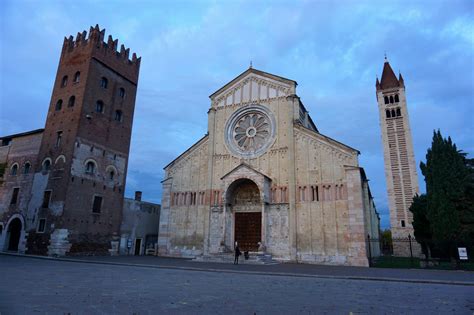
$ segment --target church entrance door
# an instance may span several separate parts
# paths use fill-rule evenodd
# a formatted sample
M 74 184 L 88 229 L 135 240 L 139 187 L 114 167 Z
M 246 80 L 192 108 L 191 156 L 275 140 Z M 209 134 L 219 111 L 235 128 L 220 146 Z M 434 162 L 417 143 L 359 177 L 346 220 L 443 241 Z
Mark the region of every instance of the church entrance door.
M 261 240 L 261 225 L 262 219 L 261 212 L 236 212 L 235 215 L 235 240 L 238 244 L 241 251 L 257 251 L 259 246 L 258 244 Z

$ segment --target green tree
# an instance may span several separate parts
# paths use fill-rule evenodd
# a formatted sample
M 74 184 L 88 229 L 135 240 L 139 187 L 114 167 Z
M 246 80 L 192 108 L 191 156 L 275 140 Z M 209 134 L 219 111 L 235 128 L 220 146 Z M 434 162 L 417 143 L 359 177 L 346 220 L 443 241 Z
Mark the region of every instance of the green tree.
M 430 246 L 432 239 L 432 235 L 431 230 L 430 223 L 427 216 L 427 197 L 426 194 L 416 195 L 415 196 L 412 203 L 409 209 L 413 214 L 413 221 L 414 235 L 417 241 L 421 246 L 423 252 L 427 259 L 431 258 L 430 257 Z
M 456 257 L 456 244 L 467 242 L 472 242 L 474 215 L 472 206 L 473 179 L 473 173 L 472 160 L 466 158 L 466 154 L 458 150 L 456 146 L 452 141 L 450 137 L 446 139 L 442 137 L 440 130 L 434 132 L 431 148 L 428 149 L 426 156 L 426 164 L 422 162 L 420 166 L 426 182 L 426 217 L 429 223 L 432 237 L 434 244 L 443 252 L 453 258 Z

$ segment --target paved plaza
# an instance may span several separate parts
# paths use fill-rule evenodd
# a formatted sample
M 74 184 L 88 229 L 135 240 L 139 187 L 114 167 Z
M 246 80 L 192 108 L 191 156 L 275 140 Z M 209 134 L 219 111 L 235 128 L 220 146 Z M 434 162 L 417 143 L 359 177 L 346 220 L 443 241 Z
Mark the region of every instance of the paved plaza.
M 278 276 L 274 268 L 289 268 L 285 265 L 267 266 L 228 266 L 220 270 L 204 264 L 175 259 L 176 265 L 187 264 L 195 266 L 195 270 L 175 269 L 165 266 L 145 267 L 145 261 L 149 266 L 158 261 L 170 263 L 174 260 L 160 260 L 154 257 L 142 258 L 142 266 L 138 265 L 139 260 L 116 258 L 114 263 L 104 258 L 102 263 L 80 262 L 40 259 L 17 256 L 0 255 L 0 314 L 32 314 L 36 313 L 63 314 L 67 313 L 76 314 L 229 314 L 294 314 L 298 313 L 373 314 L 387 313 L 472 314 L 474 310 L 474 283 L 452 284 L 413 282 L 405 280 L 380 281 L 372 277 L 370 281 L 362 279 L 326 278 L 310 274 L 311 267 L 304 267 L 305 272 Z M 472 273 L 462 272 L 439 273 L 442 274 L 463 275 L 465 279 L 471 277 Z

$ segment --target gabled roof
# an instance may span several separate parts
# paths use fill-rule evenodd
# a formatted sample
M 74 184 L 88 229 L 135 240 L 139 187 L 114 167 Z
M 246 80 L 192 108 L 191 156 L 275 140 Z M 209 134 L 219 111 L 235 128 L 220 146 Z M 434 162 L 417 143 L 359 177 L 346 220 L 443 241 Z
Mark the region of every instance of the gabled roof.
M 265 77 L 288 84 L 293 85 L 298 85 L 296 81 L 279 76 L 272 74 L 259 70 L 250 67 L 235 78 L 220 88 L 209 96 L 211 98 L 215 96 L 217 94 L 224 90 L 228 87 L 241 79 L 251 73 L 252 73 Z
M 203 137 L 196 142 L 190 147 L 177 157 L 166 165 L 163 169 L 165 170 L 170 166 L 176 161 L 182 157 L 193 149 L 201 143 L 208 138 L 208 133 L 206 133 Z
M 242 167 L 248 168 L 248 169 L 265 177 L 271 180 L 271 178 L 263 173 L 257 170 L 256 170 L 249 165 L 243 162 L 237 166 L 223 176 L 222 175 L 221 180 L 228 176 L 229 175 L 233 173 L 237 170 Z
M 387 59 L 385 61 L 381 78 L 380 84 L 380 88 L 383 89 L 399 87 L 400 85 L 398 80 L 389 63 Z

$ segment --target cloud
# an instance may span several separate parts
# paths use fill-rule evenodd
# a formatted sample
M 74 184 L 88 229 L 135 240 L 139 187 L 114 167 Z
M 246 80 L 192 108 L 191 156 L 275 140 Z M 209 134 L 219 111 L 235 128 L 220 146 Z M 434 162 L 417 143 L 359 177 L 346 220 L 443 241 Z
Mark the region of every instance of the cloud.
M 117 1 L 112 10 L 109 2 L 85 1 L 75 3 L 56 1 L 3 1 L 0 15 L 1 27 L 0 134 L 7 134 L 43 127 L 46 115 L 63 38 L 97 23 L 142 58 L 142 62 L 133 130 L 127 189 L 127 195 L 131 196 L 134 190 L 144 190 L 144 199 L 160 202 L 163 166 L 184 151 L 207 132 L 207 111 L 210 105 L 208 96 L 247 68 L 251 59 L 255 68 L 293 79 L 299 82 L 297 91 L 321 132 L 361 151 L 360 162 L 366 171 L 384 227 L 389 225 L 381 139 L 375 95 L 375 77 L 381 75 L 385 51 L 395 71 L 400 69 L 405 79 L 410 119 L 417 163 L 422 160 L 430 143 L 433 129 L 440 128 L 445 135 L 450 135 L 460 148 L 472 155 L 474 151 L 473 106 L 474 102 L 473 27 L 473 1 L 428 2 L 424 1 L 389 1 L 374 5 L 372 1 L 305 1 L 290 3 L 286 1 L 184 2 L 160 2 L 159 6 L 147 1 L 129 2 Z M 422 191 L 423 181 L 419 173 Z

